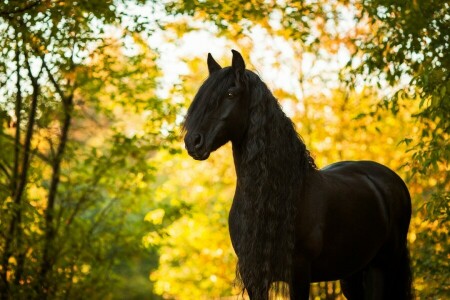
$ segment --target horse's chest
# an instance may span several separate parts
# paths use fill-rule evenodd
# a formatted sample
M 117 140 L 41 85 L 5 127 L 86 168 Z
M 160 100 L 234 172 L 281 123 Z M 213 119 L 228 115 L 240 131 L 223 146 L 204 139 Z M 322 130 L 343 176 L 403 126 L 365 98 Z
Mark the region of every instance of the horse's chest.
M 231 243 L 233 246 L 235 252 L 238 253 L 239 236 L 240 237 L 241 237 L 243 233 L 243 222 L 242 217 L 243 217 L 241 204 L 240 206 L 236 198 L 235 198 L 232 205 L 231 206 L 230 213 L 228 217 L 228 226 L 230 233 Z
M 234 198 L 229 214 L 229 231 L 232 244 L 235 251 L 238 256 L 239 254 L 239 246 L 242 242 L 242 240 L 245 235 L 245 230 L 249 230 L 245 228 L 244 212 L 244 208 L 242 199 L 239 199 L 239 197 L 237 194 Z

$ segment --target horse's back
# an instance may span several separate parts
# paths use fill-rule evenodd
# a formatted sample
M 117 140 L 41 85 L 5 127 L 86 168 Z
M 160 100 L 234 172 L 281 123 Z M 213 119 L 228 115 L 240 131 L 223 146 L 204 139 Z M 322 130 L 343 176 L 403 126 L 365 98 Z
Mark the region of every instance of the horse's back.
M 351 173 L 356 174 L 354 173 L 365 174 L 375 176 L 395 176 L 400 179 L 396 173 L 386 166 L 381 164 L 374 161 L 364 160 L 359 161 L 342 161 L 331 164 L 321 169 L 321 172 L 325 174 L 330 174 L 334 173 L 339 174 L 339 173 L 346 174 Z

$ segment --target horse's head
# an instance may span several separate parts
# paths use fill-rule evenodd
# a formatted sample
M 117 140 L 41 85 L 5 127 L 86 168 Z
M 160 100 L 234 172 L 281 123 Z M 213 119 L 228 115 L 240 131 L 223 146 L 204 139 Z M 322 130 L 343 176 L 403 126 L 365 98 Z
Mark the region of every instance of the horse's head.
M 231 67 L 222 68 L 209 53 L 207 61 L 209 72 L 209 76 L 200 88 L 188 110 L 184 126 L 185 133 L 185 145 L 188 152 L 194 159 L 201 160 L 207 159 L 211 153 L 229 141 L 238 142 L 243 136 L 247 127 L 247 123 L 249 107 L 247 92 L 247 77 L 244 60 L 240 54 L 236 51 L 232 49 L 233 55 Z

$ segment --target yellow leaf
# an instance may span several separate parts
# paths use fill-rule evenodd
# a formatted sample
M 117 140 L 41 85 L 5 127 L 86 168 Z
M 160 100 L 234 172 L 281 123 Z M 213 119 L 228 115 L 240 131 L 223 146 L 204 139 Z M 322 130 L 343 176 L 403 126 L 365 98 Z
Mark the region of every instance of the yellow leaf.
M 165 214 L 165 212 L 164 210 L 159 208 L 160 209 L 156 209 L 147 213 L 144 219 L 144 220 L 153 224 L 157 225 L 161 224 Z

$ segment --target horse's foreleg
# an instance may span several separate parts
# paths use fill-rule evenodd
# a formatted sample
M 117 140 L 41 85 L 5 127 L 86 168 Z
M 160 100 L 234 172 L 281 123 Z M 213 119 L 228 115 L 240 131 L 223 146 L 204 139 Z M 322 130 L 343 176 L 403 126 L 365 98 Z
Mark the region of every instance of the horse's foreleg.
M 290 288 L 290 300 L 308 300 L 309 298 L 310 287 L 311 277 L 311 270 L 309 264 L 303 268 L 295 270 L 292 274 L 292 284 Z
M 344 295 L 348 300 L 359 300 L 364 299 L 364 288 L 363 281 L 364 275 L 363 277 L 363 272 L 358 272 L 346 278 L 341 280 L 341 288 Z
M 364 275 L 364 300 L 381 300 L 385 299 L 385 280 L 383 271 L 381 268 L 372 266 L 368 268 Z

